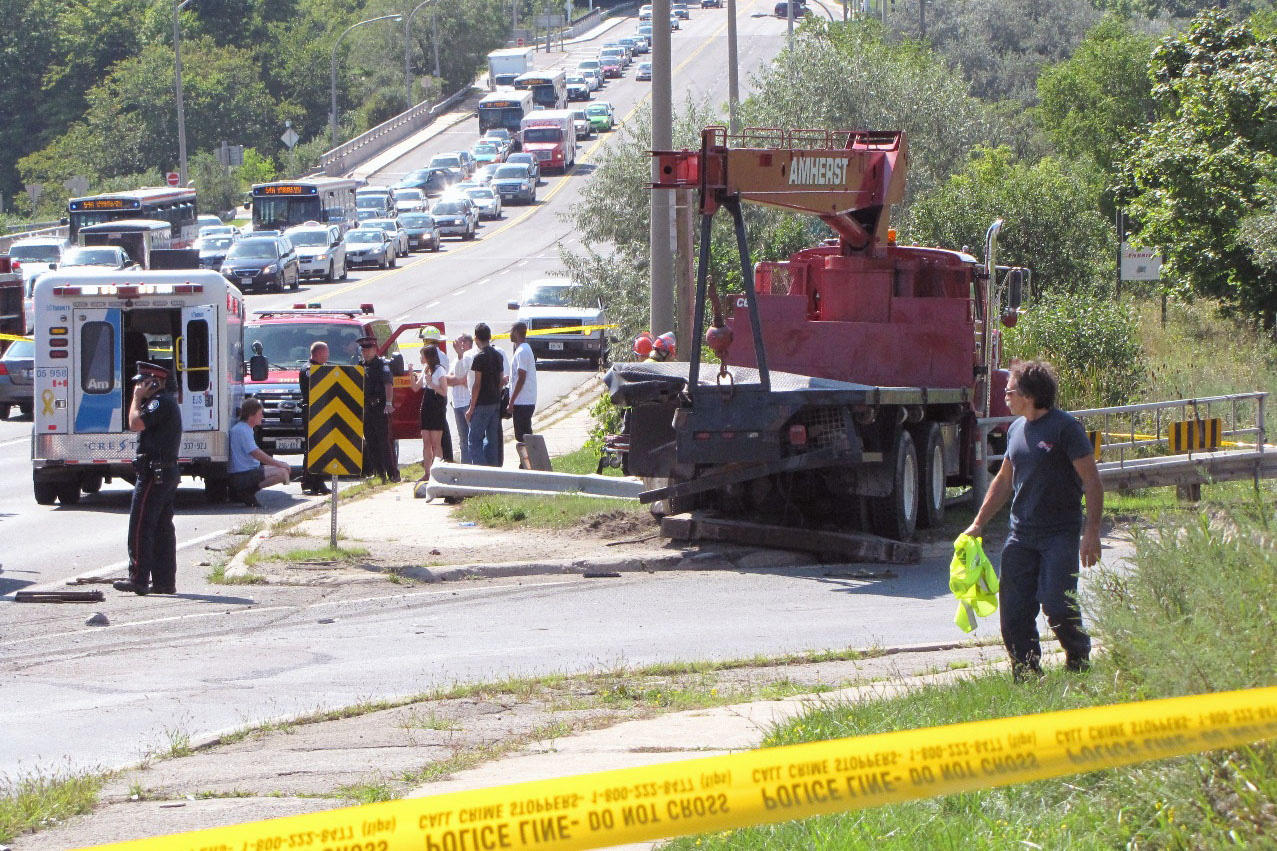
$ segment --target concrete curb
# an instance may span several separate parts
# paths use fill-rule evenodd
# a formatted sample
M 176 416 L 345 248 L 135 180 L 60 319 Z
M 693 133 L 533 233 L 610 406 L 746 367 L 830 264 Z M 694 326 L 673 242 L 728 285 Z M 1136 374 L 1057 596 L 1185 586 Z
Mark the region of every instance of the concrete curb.
M 266 525 L 252 536 L 242 549 L 229 561 L 224 570 L 224 576 L 228 579 L 242 578 L 250 573 L 246 562 L 248 557 L 257 551 L 263 542 L 273 534 L 278 524 L 312 510 L 327 501 L 331 497 L 315 497 L 263 518 Z

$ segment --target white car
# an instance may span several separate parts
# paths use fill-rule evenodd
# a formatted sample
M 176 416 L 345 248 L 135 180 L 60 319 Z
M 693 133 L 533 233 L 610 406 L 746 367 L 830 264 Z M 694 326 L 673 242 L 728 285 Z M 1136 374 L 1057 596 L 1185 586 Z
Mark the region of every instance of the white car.
M 589 139 L 593 132 L 592 124 L 584 109 L 572 109 L 575 132 L 577 140 Z
M 198 232 L 198 237 L 214 236 L 221 235 L 229 235 L 237 237 L 242 235 L 240 228 L 232 225 L 219 224 L 217 225 L 207 225 L 200 228 Z
M 601 302 L 591 307 L 582 307 L 576 294 L 580 291 L 579 286 L 564 278 L 552 278 L 533 281 L 525 286 L 519 300 L 507 302 L 509 309 L 518 311 L 517 320 L 526 323 L 529 330 L 605 325 L 607 321 Z M 597 328 L 591 331 L 530 336 L 527 341 L 537 359 L 553 358 L 557 359 L 572 358 L 589 360 L 595 370 L 608 359 L 608 341 L 605 329 Z
M 649 21 L 652 19 L 653 9 L 651 4 L 646 4 L 640 7 L 638 18 L 641 21 Z
M 397 212 L 401 213 L 410 212 L 423 212 L 428 210 L 429 202 L 425 194 L 421 189 L 411 188 L 393 188 L 392 192 Z
M 466 193 L 476 208 L 480 219 L 500 220 L 503 215 L 501 198 L 499 194 L 487 186 L 475 186 L 467 189 Z
M 69 247 L 68 241 L 60 237 L 29 237 L 12 242 L 8 253 L 11 260 L 17 262 L 20 266 L 24 281 L 29 283 L 37 275 L 49 269 L 50 265 L 60 262 L 64 251 Z
M 292 243 L 298 256 L 300 278 L 320 278 L 328 282 L 347 279 L 346 247 L 340 228 L 334 225 L 327 225 L 316 222 L 310 222 L 285 230 L 284 235 Z
M 603 76 L 602 63 L 596 59 L 584 60 L 579 63 L 577 70 L 590 83 L 592 92 L 602 87 L 604 80 Z

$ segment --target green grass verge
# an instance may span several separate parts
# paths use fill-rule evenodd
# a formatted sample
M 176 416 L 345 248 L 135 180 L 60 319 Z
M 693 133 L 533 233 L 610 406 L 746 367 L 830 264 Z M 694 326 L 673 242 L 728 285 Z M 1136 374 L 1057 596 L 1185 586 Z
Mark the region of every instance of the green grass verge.
M 91 812 L 95 805 L 107 775 L 90 773 L 49 775 L 38 774 L 0 783 L 0 842 L 6 843 L 23 834 L 30 833 L 57 823 L 72 816 Z
M 1135 570 L 1125 573 L 1101 573 L 1092 585 L 1093 628 L 1107 650 L 1088 676 L 1053 670 L 1040 682 L 1019 686 L 1006 673 L 983 673 L 951 685 L 928 686 L 894 699 L 822 707 L 772 731 L 765 745 L 774 746 L 1141 699 L 1271 685 L 1277 681 L 1273 651 L 1277 638 L 1271 604 L 1277 583 L 1276 522 L 1269 503 L 1212 522 L 1204 518 L 1188 525 L 1172 524 L 1136 536 Z M 675 840 L 668 848 L 789 849 L 1047 848 L 1058 849 L 1272 847 L 1277 828 L 1277 745 L 1264 744 L 1074 776 L 787 823 Z
M 573 494 L 563 494 L 552 497 L 503 495 L 493 495 L 470 498 L 455 509 L 454 514 L 459 520 L 474 522 L 484 527 L 505 529 L 523 526 L 539 528 L 558 529 L 571 527 L 596 514 L 621 512 L 639 515 L 647 512 L 648 508 L 629 500 L 590 497 Z
M 590 447 L 586 446 L 573 452 L 551 458 L 552 469 L 557 472 L 580 474 L 596 474 L 599 455 Z M 610 467 L 605 467 L 602 474 L 619 477 L 623 475 L 618 468 Z

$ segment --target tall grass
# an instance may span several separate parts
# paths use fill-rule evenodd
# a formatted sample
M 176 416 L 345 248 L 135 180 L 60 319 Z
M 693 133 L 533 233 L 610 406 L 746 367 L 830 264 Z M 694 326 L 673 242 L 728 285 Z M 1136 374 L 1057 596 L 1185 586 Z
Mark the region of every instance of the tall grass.
M 1020 686 L 1002 672 L 985 673 L 955 684 L 930 686 L 899 698 L 823 707 L 776 729 L 764 744 L 769 746 L 1164 696 L 1277 684 L 1277 626 L 1272 612 L 1277 584 L 1277 521 L 1269 504 L 1181 527 L 1165 526 L 1136 537 L 1133 571 L 1104 573 L 1090 597 L 1093 627 L 1106 650 L 1088 676 L 1052 669 L 1040 683 Z M 670 848 L 792 849 L 1059 849 L 1277 847 L 1277 746 L 1264 744 L 1064 778 L 674 841 Z

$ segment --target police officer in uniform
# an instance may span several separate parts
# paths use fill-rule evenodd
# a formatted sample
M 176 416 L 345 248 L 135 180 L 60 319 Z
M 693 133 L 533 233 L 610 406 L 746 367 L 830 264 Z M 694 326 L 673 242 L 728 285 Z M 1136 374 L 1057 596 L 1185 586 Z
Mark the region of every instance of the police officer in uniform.
M 128 414 L 128 424 L 131 431 L 140 432 L 134 464 L 136 479 L 131 506 L 128 536 L 129 580 L 112 583 L 115 589 L 140 595 L 151 593 L 176 594 L 176 541 L 173 520 L 175 498 L 179 480 L 178 454 L 182 433 L 181 415 L 170 374 L 166 367 L 139 360 L 133 382 L 133 392 Z
M 379 475 L 383 482 L 400 480 L 399 472 L 390 461 L 389 432 L 389 416 L 393 411 L 393 377 L 389 366 L 384 359 L 377 354 L 377 342 L 375 337 L 367 336 L 359 339 L 364 369 L 364 429 L 363 476 Z
M 314 367 L 326 364 L 329 357 L 329 347 L 325 341 L 316 341 L 311 345 L 309 364 L 299 372 L 299 386 L 307 438 L 307 452 L 304 459 L 301 489 L 303 493 L 314 495 L 326 495 L 330 492 L 321 475 L 308 472 L 309 464 L 309 423 L 310 417 L 309 402 L 310 374 Z

